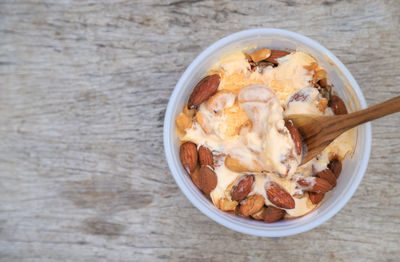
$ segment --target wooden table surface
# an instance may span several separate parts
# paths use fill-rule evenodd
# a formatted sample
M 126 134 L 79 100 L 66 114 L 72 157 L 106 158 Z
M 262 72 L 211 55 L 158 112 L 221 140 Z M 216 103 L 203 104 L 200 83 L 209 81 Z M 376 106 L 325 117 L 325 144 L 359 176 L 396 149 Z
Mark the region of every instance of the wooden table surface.
M 351 71 L 371 105 L 400 94 L 400 1 L 395 1 L 284 0 L 278 1 L 128 1 L 75 1 L 65 0 L 55 1 L 1 0 L 0 8 L 0 261 L 297 261 L 400 261 L 400 113 L 373 122 L 373 146 L 368 170 L 353 198 L 336 216 L 317 228 L 299 235 L 275 239 L 248 236 L 226 229 L 205 216 L 188 201 L 174 182 L 164 156 L 162 136 L 164 114 L 171 92 L 184 70 L 203 49 L 224 36 L 247 28 L 272 27 L 294 31 L 315 39 L 336 54 Z

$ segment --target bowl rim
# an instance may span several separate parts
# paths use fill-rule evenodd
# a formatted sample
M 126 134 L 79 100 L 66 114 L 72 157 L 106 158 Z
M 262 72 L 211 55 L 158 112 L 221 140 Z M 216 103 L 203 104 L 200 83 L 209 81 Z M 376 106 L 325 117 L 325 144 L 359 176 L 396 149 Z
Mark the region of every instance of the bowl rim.
M 364 96 L 359 86 L 352 75 L 342 62 L 330 51 L 317 42 L 305 36 L 286 30 L 271 28 L 256 28 L 242 31 L 229 35 L 215 42 L 199 54 L 186 69 L 180 78 L 171 95 L 169 101 L 165 115 L 163 131 L 164 149 L 169 168 L 174 178 L 180 189 L 193 205 L 197 208 L 204 214 L 216 222 L 232 230 L 251 235 L 267 237 L 276 237 L 287 236 L 301 233 L 312 229 L 322 224 L 339 212 L 350 199 L 358 187 L 366 171 L 370 156 L 372 138 L 371 123 L 364 124 L 365 137 L 363 142 L 365 150 L 360 155 L 361 164 L 358 171 L 349 188 L 338 198 L 333 207 L 314 220 L 307 223 L 296 225 L 290 228 L 277 231 L 275 230 L 261 230 L 251 227 L 250 223 L 245 226 L 240 225 L 232 219 L 232 215 L 225 212 L 215 212 L 209 207 L 210 202 L 200 201 L 194 196 L 186 186 L 182 178 L 177 172 L 175 162 L 172 157 L 172 149 L 174 145 L 169 131 L 174 123 L 174 119 L 172 115 L 173 105 L 177 99 L 179 89 L 184 88 L 184 84 L 189 77 L 190 79 L 190 74 L 198 65 L 203 60 L 211 53 L 223 47 L 234 39 L 247 36 L 249 38 L 259 37 L 266 34 L 275 34 L 280 36 L 293 38 L 299 41 L 307 42 L 307 45 L 319 50 L 327 58 L 340 70 L 343 76 L 348 82 L 355 93 L 361 108 L 366 108 L 367 106 Z

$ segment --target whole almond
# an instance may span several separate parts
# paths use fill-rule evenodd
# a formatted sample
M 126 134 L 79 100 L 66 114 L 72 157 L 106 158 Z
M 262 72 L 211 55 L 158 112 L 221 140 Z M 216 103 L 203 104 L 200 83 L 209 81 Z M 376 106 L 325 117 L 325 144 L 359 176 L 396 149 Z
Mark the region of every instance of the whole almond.
M 346 106 L 343 100 L 339 97 L 335 95 L 332 95 L 331 98 L 330 105 L 335 115 L 338 115 L 347 114 L 348 112 L 346 108 Z
M 320 203 L 321 199 L 322 200 L 324 196 L 324 194 L 320 193 L 309 192 L 309 197 L 312 203 L 312 204 L 316 205 L 316 204 Z
M 201 104 L 204 102 L 217 91 L 220 81 L 220 77 L 218 74 L 214 74 L 206 77 L 201 80 L 195 87 L 189 99 L 188 104 L 189 108 L 197 108 Z
M 254 176 L 252 175 L 246 175 L 239 179 L 239 180 L 236 184 L 236 185 L 232 187 L 231 192 L 231 198 L 232 200 L 240 202 L 241 201 L 249 194 L 252 188 L 254 181 Z
M 339 177 L 342 169 L 342 164 L 337 158 L 333 158 L 335 159 L 332 159 L 328 165 L 328 168 L 333 172 L 337 179 Z
M 270 55 L 266 60 L 267 62 L 271 62 L 275 64 L 276 66 L 278 63 L 277 59 L 278 59 L 287 55 L 290 54 L 289 52 L 281 50 L 271 50 L 271 54 Z
M 265 203 L 264 198 L 262 195 L 255 194 L 257 195 L 252 195 L 248 197 L 243 201 L 242 202 L 240 206 L 240 213 L 244 216 L 248 216 L 258 212 L 259 211 L 260 211 L 264 204 Z
M 199 185 L 201 190 L 207 195 L 209 195 L 215 188 L 217 184 L 217 177 L 214 171 L 212 170 L 207 166 L 201 166 L 199 172 Z
M 307 178 L 303 178 L 298 180 L 297 183 L 301 186 L 303 190 L 318 193 L 325 193 L 333 189 L 333 187 L 329 182 L 324 179 L 317 177 L 309 177 Z
M 317 177 L 324 179 L 327 181 L 334 187 L 336 186 L 337 181 L 336 177 L 333 172 L 329 169 L 326 169 L 317 173 L 316 174 Z
M 266 48 L 265 48 L 258 50 L 248 55 L 250 56 L 252 61 L 256 63 L 266 59 L 271 55 L 271 50 Z
M 302 146 L 302 142 L 301 137 L 299 133 L 297 128 L 296 128 L 291 120 L 286 120 L 285 123 L 286 128 L 289 130 L 290 134 L 295 145 L 296 152 L 299 156 L 301 154 Z
M 184 168 L 188 174 L 189 174 L 195 170 L 198 161 L 198 157 L 197 148 L 195 144 L 191 142 L 184 142 L 180 147 L 180 159 Z
M 199 160 L 201 165 L 207 165 L 211 167 L 214 167 L 213 162 L 213 157 L 212 153 L 208 148 L 204 146 L 200 146 L 199 151 Z
M 270 223 L 278 221 L 282 219 L 286 213 L 286 211 L 272 206 L 268 206 L 270 207 L 267 207 L 265 212 L 264 215 L 264 222 L 266 223 Z
M 289 209 L 293 209 L 295 206 L 295 202 L 291 195 L 288 192 L 275 182 L 270 182 L 266 183 L 265 188 L 268 200 L 275 205 L 282 208 Z

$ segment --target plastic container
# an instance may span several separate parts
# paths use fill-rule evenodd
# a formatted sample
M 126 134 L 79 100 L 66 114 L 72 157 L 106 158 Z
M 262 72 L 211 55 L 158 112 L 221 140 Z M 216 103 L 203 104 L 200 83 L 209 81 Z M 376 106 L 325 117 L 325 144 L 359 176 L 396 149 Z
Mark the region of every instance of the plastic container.
M 188 199 L 203 213 L 218 223 L 233 230 L 247 234 L 268 237 L 278 237 L 296 234 L 315 228 L 335 215 L 349 200 L 357 188 L 367 168 L 371 146 L 371 127 L 369 123 L 359 126 L 356 130 L 356 148 L 352 157 L 347 157 L 343 164 L 343 168 L 336 187 L 326 195 L 320 206 L 310 213 L 300 218 L 285 220 L 269 224 L 259 221 L 245 219 L 222 211 L 217 208 L 198 190 L 182 167 L 179 157 L 179 141 L 177 137 L 174 121 L 188 99 L 194 87 L 212 65 L 223 55 L 238 50 L 261 47 L 267 47 L 271 49 L 296 49 L 304 51 L 315 57 L 328 74 L 328 82 L 333 83 L 336 91 L 346 102 L 349 111 L 356 111 L 366 107 L 365 99 L 356 81 L 344 65 L 328 50 L 316 42 L 304 36 L 289 31 L 265 28 L 242 31 L 226 37 L 213 44 L 205 50 L 193 61 L 180 78 L 172 94 L 166 111 L 164 123 L 164 148 L 169 167 L 176 182 Z

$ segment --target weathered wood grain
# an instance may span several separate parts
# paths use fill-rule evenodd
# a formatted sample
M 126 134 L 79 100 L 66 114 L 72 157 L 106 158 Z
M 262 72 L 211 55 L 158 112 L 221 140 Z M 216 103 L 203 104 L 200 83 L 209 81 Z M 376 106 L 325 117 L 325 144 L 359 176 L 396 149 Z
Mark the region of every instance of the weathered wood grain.
M 126 1 L 52 1 L 2 0 L 0 6 L 0 261 L 11 261 L 230 261 L 397 261 L 400 254 L 400 131 L 400 115 L 393 115 L 373 122 L 373 149 L 367 173 L 355 195 L 340 213 L 323 225 L 309 232 L 287 238 L 269 239 L 248 236 L 225 229 L 209 219 L 192 206 L 180 191 L 169 172 L 163 153 L 162 132 L 163 117 L 170 93 L 182 73 L 199 52 L 218 39 L 236 31 L 258 27 L 275 27 L 295 31 L 315 39 L 334 52 L 348 67 L 360 85 L 370 105 L 400 94 L 400 1 L 341 1 L 337 0 L 315 1 Z

